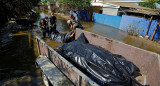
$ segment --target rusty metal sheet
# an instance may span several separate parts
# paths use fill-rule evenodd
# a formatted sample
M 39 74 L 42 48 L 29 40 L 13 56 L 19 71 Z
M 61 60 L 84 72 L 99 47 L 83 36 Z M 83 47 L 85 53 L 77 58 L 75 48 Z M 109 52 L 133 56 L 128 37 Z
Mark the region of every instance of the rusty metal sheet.
M 132 61 L 135 65 L 139 67 L 141 71 L 141 73 L 146 74 L 147 74 L 152 67 L 152 66 L 154 62 L 158 56 L 157 54 L 151 53 L 142 49 L 137 48 L 123 43 L 116 41 L 115 41 L 111 44 L 113 44 L 111 50 L 111 52 L 117 54 L 121 55 L 127 59 L 127 60 Z
M 84 31 L 85 30 L 76 29 L 76 39 L 79 37 L 82 32 L 84 33 L 86 38 L 88 39 L 89 43 L 95 45 L 100 46 L 105 49 L 109 51 L 110 51 L 112 46 L 112 41 L 114 40 L 109 39 L 104 37 L 90 32 Z
M 145 77 L 146 75 L 145 81 L 144 79 L 144 83 L 148 84 L 152 86 L 159 86 L 160 84 L 160 55 L 159 55 L 155 53 L 138 48 L 135 47 L 115 40 L 104 37 L 101 36 L 93 33 L 78 29 L 76 29 L 76 39 L 81 35 L 79 34 L 84 33 L 86 37 L 90 43 L 91 44 L 95 45 L 100 46 L 105 49 L 111 52 L 112 53 L 121 55 L 127 59 L 128 60 L 132 62 L 138 67 L 140 68 L 141 72 Z
M 55 51 L 53 51 L 55 52 L 51 54 L 53 54 L 51 58 L 51 60 L 64 74 L 76 85 L 78 85 L 78 81 L 79 83 L 78 78 L 80 76 L 82 76 L 82 80 L 86 79 L 85 80 L 85 81 L 86 82 L 82 81 L 83 85 L 81 86 L 92 86 L 90 85 L 94 86 L 92 85 L 97 86 L 99 85 L 97 84 L 93 81 L 87 76 L 78 69 L 64 58 Z
M 154 63 L 151 69 L 150 69 L 148 74 L 147 75 L 147 81 L 150 85 L 151 86 L 160 86 L 160 56 L 159 54 L 159 58 L 156 59 L 155 62 L 152 63 Z
M 93 81 L 87 76 L 73 65 L 63 57 L 50 47 L 42 40 L 38 37 L 35 38 L 39 40 L 36 42 L 41 42 L 37 44 L 39 44 L 39 48 L 42 56 L 49 56 L 49 59 L 53 62 L 54 66 L 55 64 L 57 68 L 58 67 L 59 70 L 60 68 L 60 71 L 64 73 L 75 85 L 78 85 L 79 84 L 78 77 L 81 76 L 82 78 L 81 84 L 82 83 L 83 85 L 81 86 L 99 86 L 98 84 Z

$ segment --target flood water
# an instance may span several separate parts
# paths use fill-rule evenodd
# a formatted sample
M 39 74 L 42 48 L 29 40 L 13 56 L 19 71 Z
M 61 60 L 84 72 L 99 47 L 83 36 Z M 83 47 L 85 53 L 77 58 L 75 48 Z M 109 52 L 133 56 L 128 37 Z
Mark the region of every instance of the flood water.
M 0 40 L 0 85 L 8 86 L 12 85 L 13 86 L 26 85 L 38 86 L 41 84 L 41 80 L 39 71 L 37 71 L 35 64 L 36 52 L 34 52 L 34 46 L 35 48 L 32 32 L 33 31 L 29 29 L 24 27 L 22 28 L 15 23 L 10 23 L 3 28 L 1 29 Z M 21 28 L 18 28 L 19 27 Z
M 41 77 L 40 69 L 36 68 L 35 64 L 35 60 L 38 56 L 37 45 L 36 46 L 35 36 L 39 36 L 42 37 L 42 34 L 38 26 L 34 26 L 33 28 L 29 27 L 25 27 L 17 24 L 18 23 L 8 23 L 5 27 L 1 29 L 0 34 L 0 86 L 2 85 L 7 86 L 39 86 L 43 85 Z M 59 32 L 67 32 L 68 28 L 69 29 L 67 25 L 65 20 L 64 20 L 57 19 L 57 27 Z M 43 40 L 54 49 L 55 47 L 63 43 L 60 43 L 52 41 L 48 38 Z M 44 13 L 41 13 L 40 18 L 40 19 L 43 17 Z M 39 23 L 39 19 L 35 24 L 38 25 Z
M 0 36 L 0 85 L 19 86 L 24 86 L 22 85 L 29 86 L 27 85 L 34 86 L 39 86 L 43 85 L 41 77 L 40 69 L 36 68 L 35 64 L 35 60 L 38 56 L 37 47 L 35 39 L 35 36 L 39 36 L 42 37 L 42 35 L 38 27 L 38 26 L 33 27 L 32 29 L 27 27 L 23 27 L 14 23 L 10 23 L 3 28 L 1 29 Z M 105 36 L 106 37 L 121 41 L 128 44 L 145 49 L 146 50 L 152 51 L 160 54 L 160 48 L 159 43 L 156 43 L 146 39 L 138 37 L 130 36 L 125 32 L 115 28 L 108 26 L 96 23 L 91 22 L 81 21 L 82 24 L 85 30 L 88 31 Z M 57 30 L 62 33 L 68 32 L 69 28 L 65 19 L 58 19 L 57 22 Z M 47 38 L 48 39 L 44 39 L 44 40 L 47 44 L 53 48 L 57 48 L 55 47 L 62 44 L 62 43 L 55 42 Z M 44 13 L 41 13 L 41 17 L 45 15 Z M 38 25 L 39 21 L 39 20 L 34 24 Z
M 148 39 L 136 36 L 134 36 L 128 35 L 128 33 L 119 29 L 105 25 L 97 23 L 89 22 L 81 21 L 81 22 L 85 29 L 87 31 L 95 33 L 109 38 L 120 41 L 127 44 L 140 48 L 148 51 L 154 52 L 160 54 L 160 41 L 159 43 L 154 41 L 152 41 Z

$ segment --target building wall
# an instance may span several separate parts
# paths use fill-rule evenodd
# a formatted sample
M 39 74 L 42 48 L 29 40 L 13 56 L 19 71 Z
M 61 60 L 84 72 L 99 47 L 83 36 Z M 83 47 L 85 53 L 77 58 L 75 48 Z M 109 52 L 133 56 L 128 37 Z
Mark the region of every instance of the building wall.
M 121 20 L 121 16 L 116 16 L 104 14 L 94 13 L 94 16 L 93 21 L 97 23 L 99 23 L 110 26 L 117 28 L 119 28 Z
M 118 10 L 117 8 L 103 8 L 103 14 L 112 15 L 117 16 Z

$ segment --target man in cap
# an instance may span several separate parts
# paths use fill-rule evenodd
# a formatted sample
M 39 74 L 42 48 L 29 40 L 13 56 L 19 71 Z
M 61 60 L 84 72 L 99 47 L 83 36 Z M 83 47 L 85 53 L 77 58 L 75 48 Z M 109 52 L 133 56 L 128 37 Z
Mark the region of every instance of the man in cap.
M 50 29 L 50 35 L 52 32 L 57 33 L 56 28 L 56 17 L 55 17 L 53 12 L 51 12 L 50 15 L 49 19 Z
M 76 30 L 74 29 L 79 28 L 83 29 L 82 25 L 80 24 L 79 19 L 77 13 L 76 13 L 72 11 L 70 11 L 70 20 L 67 21 L 67 22 L 71 27 L 71 29 Z
M 47 24 L 45 20 L 45 18 L 43 18 L 42 20 L 41 18 L 40 25 L 42 31 L 43 37 L 44 39 L 46 36 L 46 30 Z
M 72 11 L 70 11 L 70 20 L 67 21 L 68 25 L 70 25 L 70 29 L 72 30 L 72 35 L 71 33 L 70 37 L 74 37 L 76 28 L 80 28 L 83 29 L 83 28 L 79 21 L 77 13 L 76 13 Z

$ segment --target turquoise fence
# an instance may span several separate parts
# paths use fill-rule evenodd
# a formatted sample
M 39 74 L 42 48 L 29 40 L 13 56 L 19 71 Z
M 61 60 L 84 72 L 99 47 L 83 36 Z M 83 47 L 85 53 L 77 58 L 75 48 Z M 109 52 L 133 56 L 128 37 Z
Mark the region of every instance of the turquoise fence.
M 94 13 L 94 16 L 93 21 L 97 23 L 99 23 L 110 26 L 117 28 L 121 27 L 120 26 L 121 18 L 121 16 L 116 16 L 108 15 L 104 14 Z

